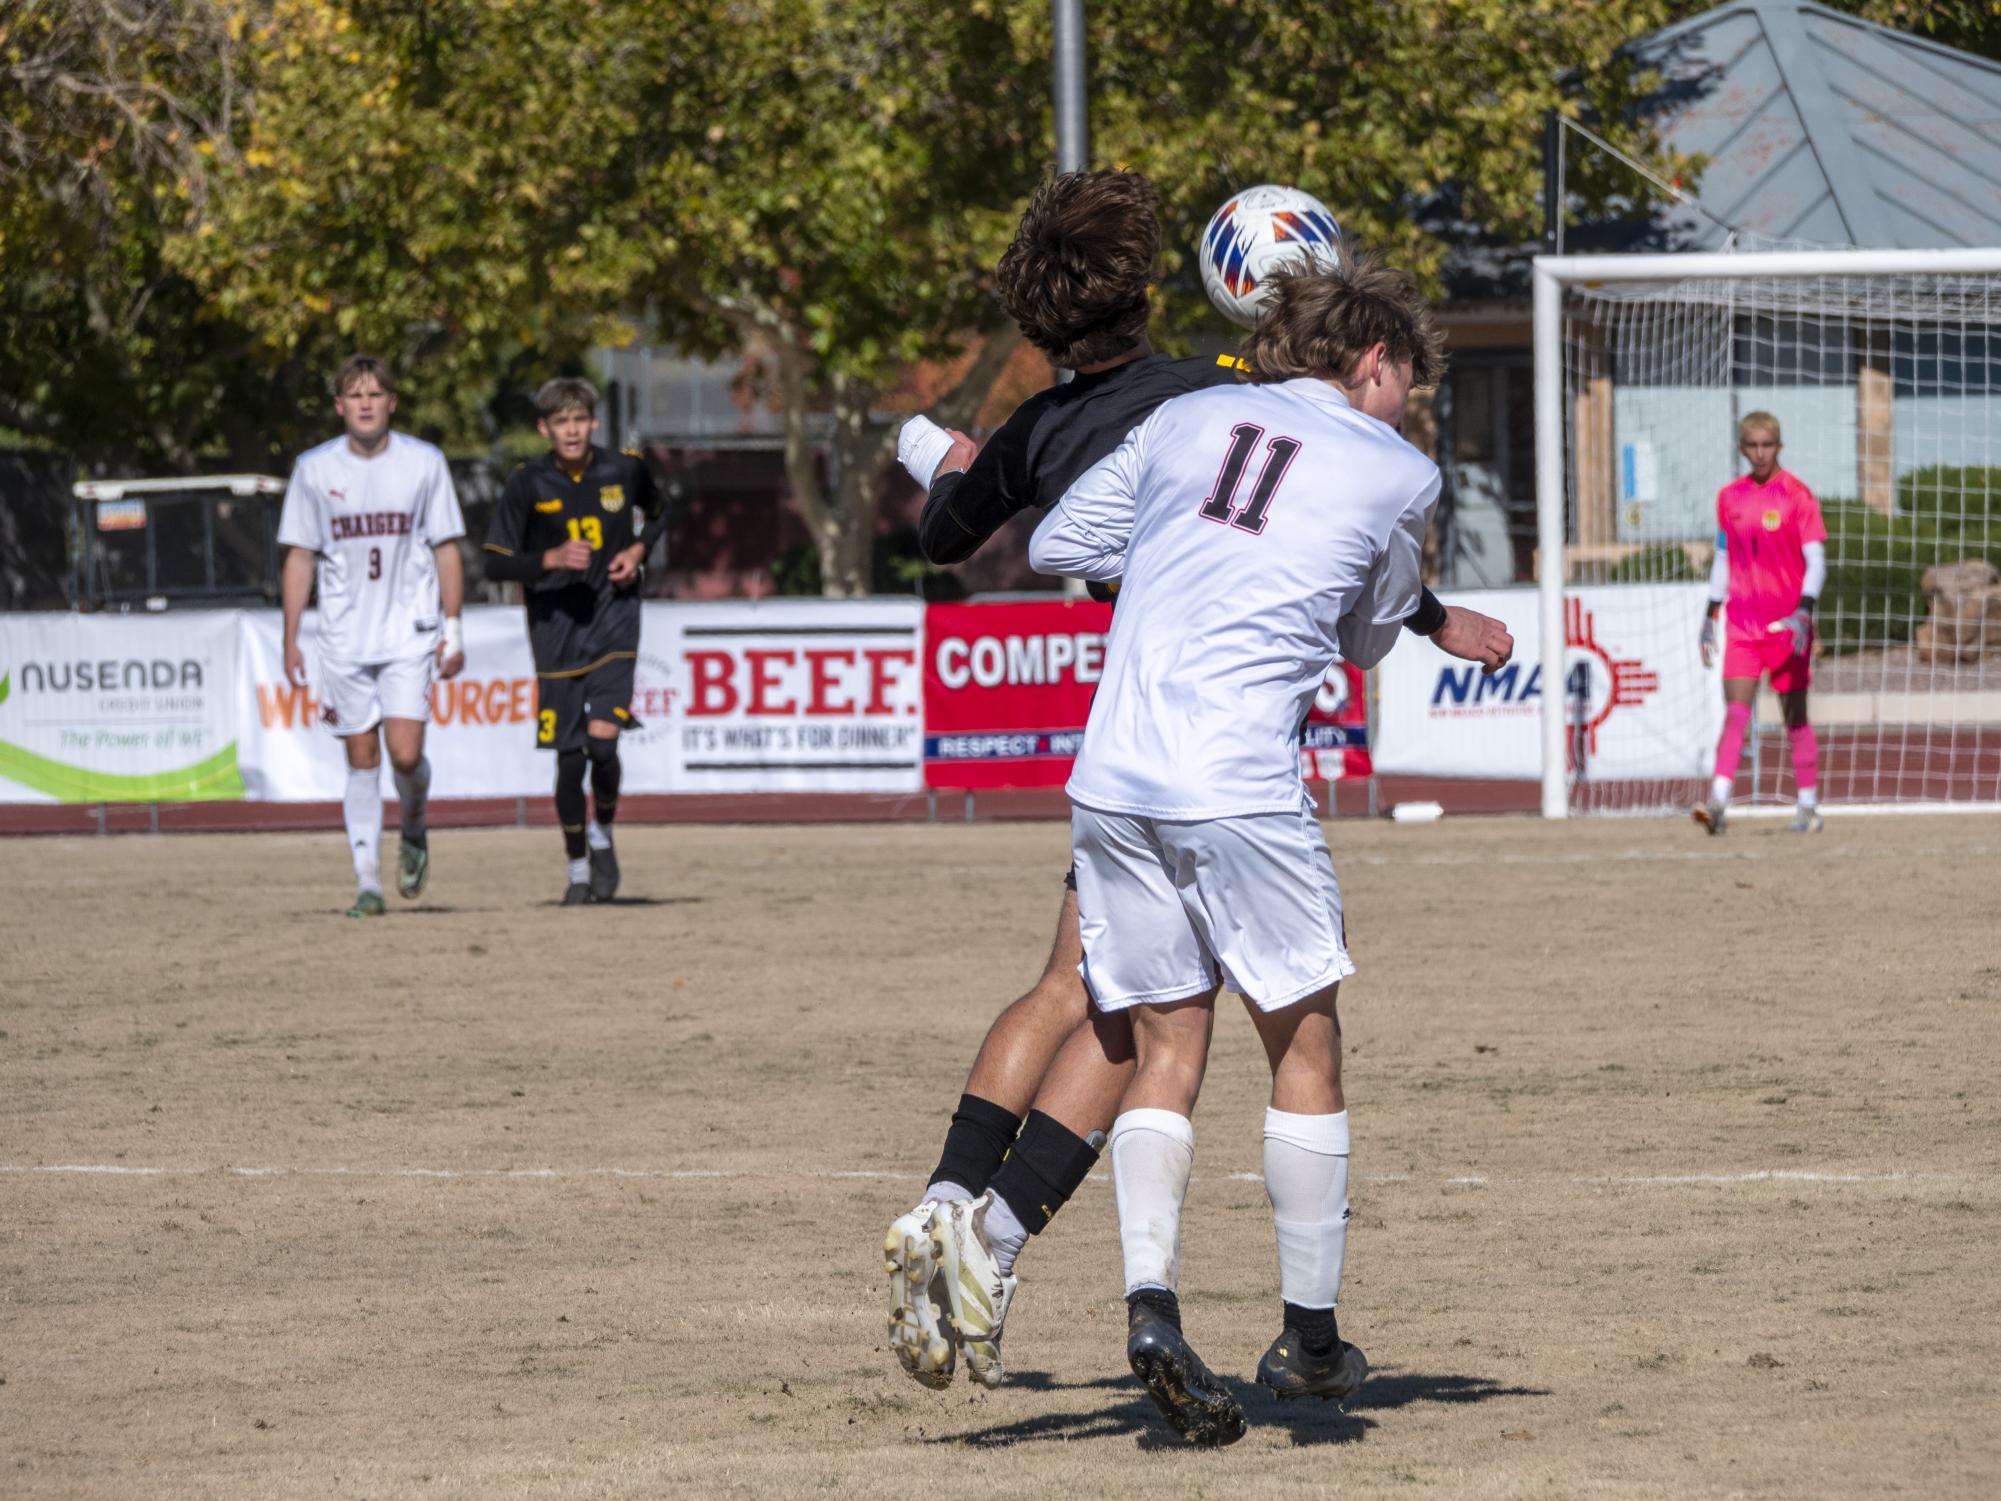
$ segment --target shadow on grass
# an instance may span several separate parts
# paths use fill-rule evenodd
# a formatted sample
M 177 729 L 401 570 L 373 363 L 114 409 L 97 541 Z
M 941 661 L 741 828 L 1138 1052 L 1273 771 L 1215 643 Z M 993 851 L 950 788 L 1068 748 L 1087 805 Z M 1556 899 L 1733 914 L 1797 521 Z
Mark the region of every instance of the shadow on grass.
M 1387 1371 L 1374 1373 L 1345 1409 L 1319 1401 L 1280 1401 L 1252 1382 L 1225 1378 L 1252 1428 L 1282 1428 L 1296 1446 L 1360 1443 L 1378 1423 L 1371 1413 L 1391 1412 L 1417 1403 L 1468 1404 L 1508 1398 L 1547 1396 L 1547 1389 L 1502 1384 L 1484 1376 Z M 1171 1429 L 1129 1375 L 1065 1383 L 1044 1371 L 1011 1372 L 1004 1387 L 1039 1393 L 1106 1391 L 1123 1398 L 1110 1406 L 1044 1414 L 930 1439 L 928 1443 L 988 1448 L 1045 1440 L 1067 1441 L 1132 1436 L 1141 1449 L 1189 1447 Z

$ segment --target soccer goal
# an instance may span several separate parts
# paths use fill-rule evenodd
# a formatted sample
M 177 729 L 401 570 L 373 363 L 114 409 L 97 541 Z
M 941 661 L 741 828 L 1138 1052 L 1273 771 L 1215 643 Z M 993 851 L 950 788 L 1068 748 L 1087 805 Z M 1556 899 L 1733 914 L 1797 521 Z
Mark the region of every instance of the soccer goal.
M 1821 802 L 1835 808 L 2001 805 L 2001 351 L 2001 249 L 1899 252 L 1843 251 L 1538 257 L 1534 273 L 1543 813 L 1677 813 L 1704 794 L 1722 715 L 1720 669 L 1701 666 L 1697 643 L 1715 541 L 1717 490 L 1746 471 L 1737 450 L 1737 419 L 1756 410 L 1778 417 L 1785 445 L 1778 461 L 1816 492 L 1826 524 L 1828 577 L 1820 600 L 1809 712 L 1819 737 Z M 1776 702 L 1761 689 L 1736 794 L 1740 806 L 1790 802 L 1793 777 Z

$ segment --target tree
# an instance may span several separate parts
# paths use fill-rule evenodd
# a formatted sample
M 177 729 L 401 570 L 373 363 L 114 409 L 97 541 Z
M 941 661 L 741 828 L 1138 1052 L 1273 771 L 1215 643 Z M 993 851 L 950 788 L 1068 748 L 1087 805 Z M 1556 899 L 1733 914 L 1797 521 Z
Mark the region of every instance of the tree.
M 828 593 L 866 591 L 876 491 L 892 445 L 877 404 L 901 365 L 981 349 L 942 415 L 961 419 L 976 406 L 1014 344 L 984 286 L 1028 191 L 1054 153 L 1048 94 L 1048 7 L 973 3 L 950 12 L 897 0 L 772 0 L 734 7 L 734 21 L 698 81 L 709 126 L 699 141 L 659 154 L 656 211 L 671 228 L 653 289 L 668 335 L 713 352 L 749 340 L 768 350 L 779 371 L 792 485 L 821 556 Z M 1410 212 L 1424 195 L 1451 184 L 1499 230 L 1526 234 L 1539 215 L 1539 129 L 1545 107 L 1615 109 L 1636 82 L 1613 52 L 1623 40 L 1666 18 L 1665 0 L 1618 0 L 1587 12 L 1548 0 L 1528 7 L 1497 0 L 1395 0 L 1368 6 L 1305 7 L 1276 0 L 1099 0 L 1089 10 L 1096 158 L 1149 171 L 1164 191 L 1168 248 L 1155 332 L 1168 341 L 1199 325 L 1216 328 L 1189 263 L 1203 220 L 1231 189 L 1259 180 L 1298 181 L 1324 194 L 1351 231 L 1429 276 L 1446 249 Z M 814 470 L 812 413 L 831 411 L 832 485 Z
M 404 421 L 466 443 L 490 442 L 489 407 L 500 388 L 578 359 L 593 343 L 630 340 L 635 290 L 654 257 L 639 188 L 653 166 L 645 152 L 675 138 L 683 46 L 703 50 L 702 13 L 688 5 L 680 16 L 639 0 L 550 5 L 536 0 L 354 0 L 274 0 L 238 7 L 248 105 L 235 150 L 212 161 L 207 198 L 168 253 L 207 293 L 216 314 L 256 329 L 260 362 L 327 368 L 346 350 L 363 347 L 390 359 L 405 375 Z
M 894 444 L 876 406 L 908 364 L 980 350 L 941 414 L 965 422 L 1013 348 L 1015 337 L 982 286 L 1047 155 L 1042 57 L 1020 50 L 1000 4 L 976 3 L 947 11 L 906 0 L 768 0 L 730 6 L 731 23 L 692 81 L 704 130 L 659 152 L 648 182 L 649 218 L 663 228 L 651 288 L 664 334 L 709 355 L 750 345 L 770 360 L 782 404 L 789 482 L 820 559 L 824 591 L 849 596 L 869 592 L 877 491 Z M 815 453 L 824 436 L 832 473 L 823 481 Z
M 285 403 L 246 358 L 248 331 L 209 315 L 202 292 L 167 260 L 166 246 L 204 190 L 204 162 L 228 153 L 242 98 L 227 19 L 204 0 L 139 5 L 126 0 L 21 0 L 0 18 L 0 424 L 93 460 L 189 468 L 204 449 L 247 443 Z

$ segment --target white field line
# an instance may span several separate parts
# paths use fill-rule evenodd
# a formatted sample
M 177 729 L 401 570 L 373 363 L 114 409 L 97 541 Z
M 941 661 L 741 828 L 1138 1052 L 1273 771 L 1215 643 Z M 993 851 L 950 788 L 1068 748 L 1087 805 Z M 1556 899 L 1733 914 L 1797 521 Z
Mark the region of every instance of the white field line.
M 1976 846 L 1952 850 L 1931 847 L 1887 852 L 1877 847 L 1849 846 L 1829 842 L 1826 834 L 1804 837 L 1770 849 L 1727 844 L 1692 850 L 1631 849 L 1605 852 L 1581 851 L 1560 853 L 1474 852 L 1463 854 L 1417 854 L 1405 851 L 1388 854 L 1341 848 L 1335 825 L 1334 856 L 1337 867 L 1345 864 L 1392 867 L 1578 866 L 1633 863 L 1728 863 L 1783 858 L 1775 849 L 1811 851 L 1815 860 L 1863 857 L 1900 859 L 1973 858 L 2001 854 L 2001 847 Z M 1733 808 L 1731 818 L 1740 817 L 1740 811 Z
M 0 1164 L 0 1176 L 195 1177 L 218 1175 L 257 1180 L 324 1178 L 452 1180 L 586 1180 L 591 1179 L 680 1180 L 726 1179 L 739 1180 L 801 1179 L 831 1181 L 874 1180 L 922 1182 L 923 1174 L 883 1170 L 837 1170 L 776 1172 L 712 1169 L 652 1169 L 619 1167 L 502 1169 L 498 1168 L 366 1167 L 194 1166 L 101 1164 Z M 2001 1174 L 1966 1172 L 1850 1172 L 1777 1169 L 1644 1175 L 1455 1175 L 1433 1180 L 1440 1187 L 1465 1187 L 1552 1182 L 1580 1186 L 1720 1186 L 1768 1183 L 1844 1185 L 1850 1184 L 1963 1182 L 2001 1184 Z M 1421 1181 L 1402 1173 L 1356 1174 L 1359 1182 L 1397 1184 Z M 1231 1181 L 1263 1183 L 1261 1173 L 1237 1172 L 1221 1175 Z M 1109 1182 L 1108 1173 L 1090 1173 L 1090 1181 Z

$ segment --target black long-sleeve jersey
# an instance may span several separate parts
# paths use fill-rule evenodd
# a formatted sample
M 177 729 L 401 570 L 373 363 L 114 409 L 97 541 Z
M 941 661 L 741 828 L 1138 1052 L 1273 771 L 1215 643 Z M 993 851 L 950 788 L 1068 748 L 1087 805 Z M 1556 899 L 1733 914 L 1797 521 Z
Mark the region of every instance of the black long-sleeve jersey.
M 1210 360 L 1150 354 L 1100 372 L 1077 375 L 1067 383 L 1043 390 L 1022 403 L 984 446 L 968 469 L 940 476 L 932 483 L 919 520 L 919 542 L 927 560 L 946 567 L 966 561 L 983 543 L 1022 510 L 1052 506 L 1084 472 L 1111 452 L 1163 402 L 1189 392 L 1238 381 L 1245 367 L 1239 359 L 1223 353 Z M 1430 635 L 1445 623 L 1445 607 L 1427 587 L 1421 591 L 1419 608 L 1406 623 L 1416 633 Z
M 551 453 L 521 463 L 511 475 L 493 512 L 485 543 L 487 576 L 522 583 L 538 670 L 546 672 L 580 667 L 609 651 L 636 649 L 639 619 L 637 583 L 619 587 L 608 579 L 610 558 L 637 542 L 651 550 L 666 527 L 666 509 L 644 461 L 633 454 L 594 448 L 582 472 L 573 474 Z M 591 562 L 585 570 L 548 570 L 543 565 L 543 553 L 574 539 L 591 546 Z M 635 512 L 644 516 L 643 530 L 635 523 Z
M 1239 362 L 1233 357 L 1175 359 L 1151 353 L 1101 372 L 1077 375 L 1070 382 L 1040 391 L 1023 402 L 987 442 L 968 469 L 941 476 L 933 483 L 919 521 L 919 542 L 927 559 L 940 566 L 964 562 L 993 534 L 1022 510 L 1052 506 L 1086 470 L 1112 452 L 1158 406 L 1177 395 L 1239 380 Z

